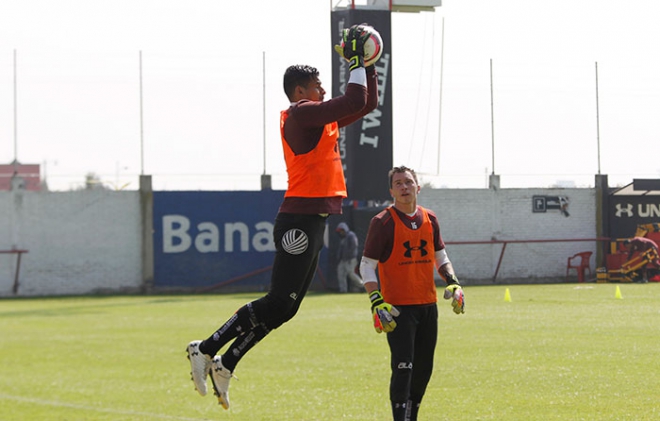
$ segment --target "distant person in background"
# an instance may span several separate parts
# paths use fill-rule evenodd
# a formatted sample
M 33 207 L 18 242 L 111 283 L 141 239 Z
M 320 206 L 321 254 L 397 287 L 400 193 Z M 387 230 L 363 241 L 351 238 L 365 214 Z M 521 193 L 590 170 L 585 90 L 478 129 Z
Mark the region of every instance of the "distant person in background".
M 658 250 L 658 246 L 653 240 L 643 237 L 634 237 L 631 239 L 626 239 L 623 244 L 629 248 L 628 259 L 632 258 L 633 254 L 637 252 L 643 253 L 650 249 L 654 249 L 657 255 Z M 656 259 L 652 262 L 656 266 L 660 267 L 660 260 Z
M 623 243 L 629 250 L 627 260 L 631 259 L 635 253 L 640 253 L 640 254 L 652 249 L 656 251 L 656 257 L 658 254 L 658 246 L 653 240 L 643 237 L 634 237 L 631 239 L 626 239 Z M 648 282 L 648 269 L 645 264 L 643 271 L 642 282 Z M 660 259 L 657 258 L 649 262 L 657 269 L 660 269 Z
M 358 239 L 356 234 L 350 230 L 348 226 L 344 221 L 337 225 L 336 231 L 341 238 L 337 253 L 337 278 L 340 293 L 355 292 L 363 291 L 362 281 L 355 271 L 357 267 L 358 245 Z

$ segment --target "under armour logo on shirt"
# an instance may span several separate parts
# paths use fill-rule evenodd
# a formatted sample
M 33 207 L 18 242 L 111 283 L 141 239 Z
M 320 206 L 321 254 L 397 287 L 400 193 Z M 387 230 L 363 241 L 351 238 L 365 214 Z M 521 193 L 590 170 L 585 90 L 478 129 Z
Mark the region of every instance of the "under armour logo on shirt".
M 404 242 L 403 245 L 406 249 L 405 253 L 404 251 L 404 256 L 408 258 L 412 258 L 412 252 L 414 251 L 418 251 L 420 252 L 422 257 L 427 255 L 428 251 L 426 250 L 427 242 L 426 240 L 420 240 L 420 246 L 411 246 L 409 241 Z

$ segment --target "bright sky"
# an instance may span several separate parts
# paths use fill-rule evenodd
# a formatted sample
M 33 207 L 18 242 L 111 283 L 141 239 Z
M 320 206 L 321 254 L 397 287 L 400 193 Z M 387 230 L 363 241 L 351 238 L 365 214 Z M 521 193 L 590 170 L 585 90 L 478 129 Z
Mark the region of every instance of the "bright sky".
M 17 152 L 19 162 L 43 164 L 52 190 L 80 187 L 87 172 L 96 172 L 109 187 L 137 188 L 139 173 L 153 174 L 154 189 L 258 189 L 262 172 L 272 173 L 274 188 L 285 189 L 286 178 L 278 129 L 279 111 L 289 105 L 280 85 L 286 66 L 301 63 L 317 66 L 326 90 L 331 92 L 331 2 L 327 0 L 178 1 L 172 0 L 5 0 L 0 2 L 0 163 L 10 163 Z M 626 185 L 634 178 L 660 178 L 660 8 L 658 0 L 557 0 L 549 2 L 522 0 L 445 0 L 435 13 L 392 14 L 393 46 L 394 164 L 413 167 L 435 186 L 484 188 L 493 169 L 493 135 L 495 171 L 504 187 L 546 187 L 569 180 L 579 187 L 593 186 L 595 173 L 609 174 L 610 185 Z M 140 119 L 140 50 L 142 54 L 143 115 Z M 17 89 L 17 119 L 14 125 L 14 85 Z M 491 120 L 491 60 L 494 116 Z M 144 126 L 143 155 L 141 151 L 141 120 Z M 14 82 L 14 50 L 16 54 L 16 86 Z

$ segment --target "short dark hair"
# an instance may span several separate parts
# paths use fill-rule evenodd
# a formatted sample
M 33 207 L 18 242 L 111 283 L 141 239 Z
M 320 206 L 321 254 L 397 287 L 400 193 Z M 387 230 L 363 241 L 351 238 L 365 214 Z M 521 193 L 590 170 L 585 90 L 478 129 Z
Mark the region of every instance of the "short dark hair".
M 298 86 L 307 86 L 312 81 L 319 76 L 318 70 L 314 67 L 306 65 L 292 65 L 286 69 L 283 80 L 283 85 L 285 93 L 290 100 L 292 100 L 295 89 Z
M 398 166 L 400 167 L 395 167 L 390 170 L 388 174 L 390 189 L 392 186 L 392 181 L 394 174 L 401 173 L 410 172 L 413 177 L 415 183 L 419 185 L 416 172 L 412 169 L 405 166 Z

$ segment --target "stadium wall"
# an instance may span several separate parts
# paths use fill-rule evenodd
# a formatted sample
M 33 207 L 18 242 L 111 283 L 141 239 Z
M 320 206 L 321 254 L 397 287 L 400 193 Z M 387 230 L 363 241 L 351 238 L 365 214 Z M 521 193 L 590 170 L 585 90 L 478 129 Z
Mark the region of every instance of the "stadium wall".
M 502 259 L 495 282 L 527 282 L 557 282 L 565 279 L 567 258 L 580 251 L 593 251 L 591 266 L 594 271 L 597 241 L 546 241 L 559 239 L 574 240 L 595 239 L 597 231 L 596 210 L 596 189 L 423 189 L 418 199 L 418 203 L 435 211 L 440 221 L 442 234 L 447 246 L 448 254 L 460 278 L 473 283 L 492 283 L 501 255 Z M 483 244 L 455 244 L 469 242 L 484 242 L 493 240 L 517 242 L 507 244 L 502 256 L 503 243 Z M 548 198 L 545 211 L 534 208 L 534 198 Z M 559 198 L 568 204 L 563 211 L 552 202 Z
M 0 250 L 23 249 L 29 251 L 22 256 L 20 267 L 18 296 L 68 295 L 88 294 L 98 292 L 117 292 L 138 290 L 142 286 L 141 255 L 140 207 L 139 191 L 92 190 L 64 192 L 33 192 L 20 191 L 0 192 Z M 13 296 L 12 290 L 17 263 L 14 254 L 1 254 L 0 259 L 0 296 Z
M 69 192 L 38 192 L 20 191 L 0 192 L 0 250 L 26 249 L 20 267 L 20 285 L 16 296 L 71 295 L 136 292 L 178 289 L 198 290 L 218 286 L 217 292 L 229 291 L 230 287 L 221 285 L 231 280 L 231 290 L 266 289 L 268 281 L 267 265 L 271 263 L 273 252 L 265 238 L 271 228 L 282 192 L 153 192 L 154 201 L 144 200 L 139 191 L 90 190 Z M 461 244 L 467 242 L 530 240 L 507 244 L 496 283 L 563 281 L 567 257 L 579 251 L 596 250 L 596 242 L 542 242 L 543 240 L 596 238 L 596 189 L 427 189 L 422 190 L 419 203 L 437 212 L 450 257 L 465 283 L 492 283 L 503 244 Z M 0 296 L 14 296 L 12 289 L 16 267 L 15 255 L 0 253 Z M 177 220 L 189 223 L 190 245 L 179 248 L 180 230 Z M 144 237 L 144 215 L 153 215 L 153 241 Z M 548 198 L 548 209 L 544 212 L 534 212 L 533 205 L 534 198 Z M 330 273 L 332 250 L 325 250 L 322 264 L 323 272 Z M 567 216 L 551 203 L 560 196 L 568 201 Z M 336 281 L 327 277 L 314 286 L 332 289 Z M 217 265 L 235 261 L 238 270 L 219 270 Z M 329 219 L 328 239 L 333 235 L 338 216 Z M 368 218 L 359 219 L 355 231 L 364 233 Z M 222 260 L 216 258 L 231 249 L 239 253 Z M 188 267 L 176 273 L 178 261 Z M 153 205 L 152 212 L 145 212 L 141 207 Z M 247 243 L 243 242 L 241 231 L 248 234 Z M 227 228 L 235 231 L 229 238 L 226 233 Z M 169 232 L 164 232 L 166 218 Z

